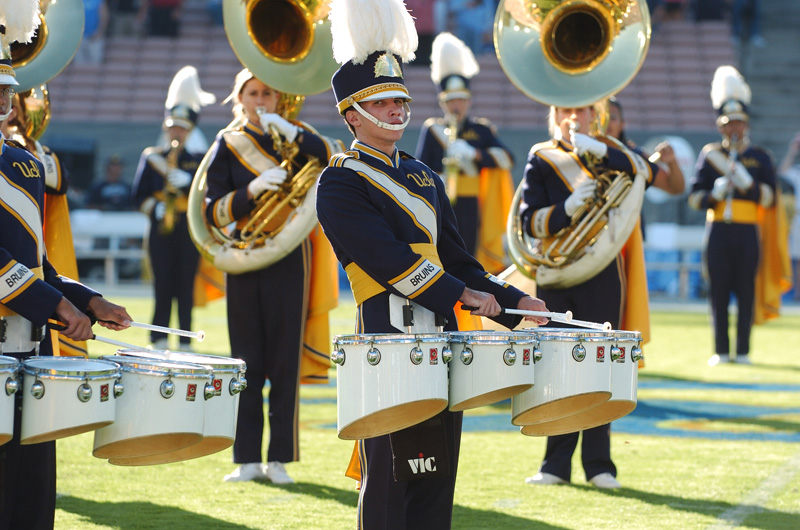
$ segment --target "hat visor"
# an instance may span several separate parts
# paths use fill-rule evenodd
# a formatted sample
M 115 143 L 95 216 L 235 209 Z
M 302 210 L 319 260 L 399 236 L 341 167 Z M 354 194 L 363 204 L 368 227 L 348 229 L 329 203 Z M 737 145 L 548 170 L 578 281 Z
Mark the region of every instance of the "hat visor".
M 453 90 L 449 91 L 444 91 L 439 94 L 439 99 L 444 102 L 449 101 L 455 99 L 471 99 L 471 92 L 468 90 Z
M 190 130 L 194 127 L 194 124 L 189 120 L 172 117 L 168 117 L 164 120 L 163 127 L 167 128 L 175 126 Z
M 380 100 L 384 99 L 388 99 L 401 98 L 407 100 L 409 103 L 412 99 L 407 91 L 396 89 L 378 92 L 377 92 L 366 97 L 362 99 L 358 100 L 359 102 Z
M 16 79 L 12 76 L 7 74 L 0 74 L 0 85 L 8 85 L 15 86 L 19 85 L 19 84 Z
M 731 113 L 719 116 L 716 121 L 718 126 L 727 124 L 732 121 L 738 121 L 749 122 L 749 116 L 745 113 Z

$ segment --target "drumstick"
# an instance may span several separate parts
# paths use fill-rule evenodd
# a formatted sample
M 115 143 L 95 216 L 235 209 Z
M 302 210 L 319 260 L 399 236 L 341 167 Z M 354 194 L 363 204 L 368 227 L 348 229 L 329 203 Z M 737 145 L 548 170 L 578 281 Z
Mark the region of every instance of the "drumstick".
M 573 319 L 571 310 L 564 313 L 537 311 L 531 311 L 505 308 L 501 308 L 501 313 L 509 314 L 513 314 L 525 316 L 534 316 L 545 317 L 557 322 L 568 323 L 577 326 L 593 329 L 608 331 L 612 329 L 611 323 L 607 322 L 601 324 L 587 321 Z M 462 310 L 471 311 L 477 309 L 476 307 L 466 306 L 462 305 Z
M 199 342 L 203 341 L 205 337 L 204 331 L 202 330 L 195 332 L 161 326 L 130 321 L 130 326 L 154 331 L 194 338 Z M 110 322 L 112 321 L 99 320 L 97 321 L 106 322 Z
M 97 341 L 106 343 L 122 347 L 129 349 L 138 350 L 143 350 L 143 348 L 139 346 L 130 344 L 112 339 L 107 338 L 95 335 L 93 335 L 92 339 Z

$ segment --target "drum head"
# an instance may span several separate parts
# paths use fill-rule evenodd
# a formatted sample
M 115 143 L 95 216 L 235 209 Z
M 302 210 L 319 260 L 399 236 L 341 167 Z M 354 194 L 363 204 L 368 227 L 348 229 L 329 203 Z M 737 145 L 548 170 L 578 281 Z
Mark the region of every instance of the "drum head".
M 392 433 L 420 423 L 436 415 L 447 407 L 448 401 L 444 399 L 429 399 L 399 404 L 393 407 L 383 409 L 374 413 L 364 416 L 339 429 L 338 438 L 345 440 L 353 440 L 366 439 Z
M 234 440 L 231 438 L 217 436 L 204 437 L 200 442 L 184 448 L 163 453 L 138 457 L 115 457 L 108 460 L 110 464 L 122 466 L 133 466 L 156 465 L 184 461 L 210 455 L 231 447 Z

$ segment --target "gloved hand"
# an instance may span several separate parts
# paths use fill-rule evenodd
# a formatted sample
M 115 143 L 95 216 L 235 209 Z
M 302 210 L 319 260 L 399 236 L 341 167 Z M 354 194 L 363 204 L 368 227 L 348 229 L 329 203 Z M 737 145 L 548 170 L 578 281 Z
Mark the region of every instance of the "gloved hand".
M 753 178 L 747 170 L 741 163 L 737 162 L 734 167 L 734 170 L 731 175 L 731 180 L 736 188 L 742 191 L 748 190 L 753 185 Z
M 299 128 L 277 114 L 273 113 L 260 114 L 260 120 L 262 128 L 266 131 L 268 131 L 270 125 L 274 126 L 283 137 L 290 143 L 294 142 L 298 134 Z
M 460 161 L 471 162 L 476 158 L 477 149 L 469 144 L 465 139 L 457 139 L 447 149 L 447 158 L 453 158 Z
M 711 196 L 718 202 L 724 201 L 728 194 L 730 186 L 730 179 L 726 176 L 718 177 L 714 182 L 711 192 Z
M 175 188 L 179 189 L 188 186 L 191 182 L 193 177 L 192 174 L 184 170 L 177 168 L 173 168 L 168 171 L 167 176 L 167 182 Z
M 166 209 L 166 205 L 163 201 L 159 201 L 155 204 L 154 211 L 154 216 L 157 222 L 163 220 L 165 213 Z
M 597 181 L 593 179 L 588 179 L 580 184 L 564 202 L 565 213 L 570 217 L 573 216 L 584 202 L 596 192 Z
M 273 167 L 262 172 L 259 176 L 255 178 L 248 184 L 247 188 L 249 192 L 253 197 L 257 197 L 266 191 L 274 191 L 279 189 L 279 185 L 286 179 L 287 174 L 286 170 L 280 167 Z
M 573 146 L 579 156 L 589 153 L 598 158 L 605 158 L 608 148 L 606 144 L 585 134 L 579 133 L 575 133 L 573 139 Z

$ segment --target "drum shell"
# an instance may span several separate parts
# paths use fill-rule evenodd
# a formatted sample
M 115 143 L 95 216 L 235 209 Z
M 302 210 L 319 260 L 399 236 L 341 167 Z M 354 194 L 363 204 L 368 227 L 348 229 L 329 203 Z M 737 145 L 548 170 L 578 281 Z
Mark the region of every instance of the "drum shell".
M 442 357 L 442 352 L 448 343 L 448 335 L 443 333 L 413 335 L 393 334 L 355 335 L 334 337 L 334 348 L 345 354 L 345 363 L 337 366 L 337 392 L 338 436 L 342 439 L 352 440 L 376 437 L 406 428 L 431 418 L 446 408 L 448 403 L 448 389 L 447 366 Z M 411 350 L 418 346 L 423 351 L 423 361 L 418 365 L 412 364 Z M 374 347 L 380 352 L 380 361 L 375 365 L 370 364 L 367 359 L 369 350 Z
M 610 361 L 611 381 L 611 396 L 608 400 L 593 407 L 573 415 L 547 422 L 521 426 L 521 433 L 530 436 L 553 436 L 588 429 L 609 423 L 630 413 L 635 409 L 637 402 L 638 372 L 638 362 L 632 359 L 631 350 L 641 342 L 641 336 L 640 332 L 622 331 L 613 332 L 616 346 L 620 348 L 622 356 L 619 360 L 612 360 L 606 351 L 607 361 Z
M 613 331 L 548 328 L 534 330 L 543 356 L 536 364 L 534 386 L 512 398 L 512 424 L 517 425 L 528 425 L 556 420 L 579 413 L 607 401 L 611 395 L 610 349 L 613 342 Z M 578 345 L 583 345 L 586 351 L 585 359 L 577 360 L 573 353 Z
M 471 333 L 452 333 L 450 337 L 450 346 L 453 356 L 452 360 L 449 364 L 449 411 L 460 411 L 492 404 L 509 398 L 532 387 L 534 383 L 534 371 L 533 348 L 535 336 L 529 333 L 483 331 Z M 515 353 L 513 364 L 508 364 L 503 356 L 509 349 Z M 471 361 L 467 365 L 462 354 L 466 348 L 472 352 Z
M 234 441 L 238 414 L 239 392 L 231 392 L 234 381 L 243 382 L 246 369 L 244 361 L 235 358 L 170 351 L 159 353 L 135 350 L 119 350 L 117 354 L 123 356 L 139 356 L 144 358 L 186 362 L 206 366 L 212 370 L 213 377 L 212 384 L 215 390 L 214 395 L 206 401 L 204 408 L 203 425 L 203 438 L 198 442 L 189 446 L 153 455 L 109 458 L 109 462 L 116 465 L 154 465 L 182 461 L 209 455 L 230 447 Z
M 9 382 L 18 380 L 19 361 L 12 357 L 4 356 L 0 356 L 0 382 L 4 385 L 0 389 L 0 446 L 13 438 L 14 428 L 15 392 L 9 393 L 10 387 Z
M 20 431 L 20 444 L 26 445 L 50 441 L 87 432 L 112 424 L 116 416 L 116 400 L 114 394 L 114 384 L 120 378 L 119 366 L 112 362 L 76 357 L 33 357 L 22 362 L 22 409 Z M 84 385 L 91 387 L 91 395 L 85 403 L 78 398 L 79 388 Z M 39 398 L 33 397 L 32 386 L 38 381 L 44 386 L 44 394 Z
M 117 414 L 115 423 L 95 431 L 93 455 L 99 458 L 122 458 L 143 457 L 180 449 L 197 443 L 202 439 L 206 401 L 203 396 L 205 385 L 211 381 L 212 371 L 207 367 L 195 364 L 124 356 L 108 356 L 102 358 L 120 363 L 122 373 L 121 380 L 125 390 L 117 400 Z M 161 395 L 162 382 L 171 381 L 174 385 L 174 394 L 167 399 Z

